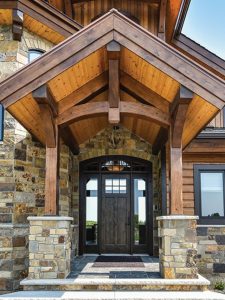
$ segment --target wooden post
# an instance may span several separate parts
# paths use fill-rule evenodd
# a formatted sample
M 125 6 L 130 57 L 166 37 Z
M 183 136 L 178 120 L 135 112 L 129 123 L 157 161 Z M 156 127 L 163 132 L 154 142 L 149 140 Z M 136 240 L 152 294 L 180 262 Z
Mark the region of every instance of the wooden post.
M 170 128 L 170 190 L 170 214 L 183 214 L 183 185 L 182 154 L 182 138 L 184 126 L 189 105 L 193 97 L 193 92 L 182 86 L 181 86 L 177 95 L 171 107 L 172 124 Z
M 58 125 L 55 124 L 55 119 L 53 118 L 57 116 L 57 108 L 56 104 L 53 99 L 47 85 L 44 85 L 33 91 L 32 95 L 35 100 L 39 106 L 43 123 L 43 127 L 45 132 L 46 141 L 46 164 L 45 187 L 45 215 L 57 215 L 58 211 L 57 207 L 59 194 L 58 192 L 59 186 L 58 182 L 59 164 L 59 130 Z
M 60 152 L 59 149 L 59 131 L 58 126 L 55 126 L 56 140 L 56 147 L 52 148 L 46 146 L 46 167 L 45 188 L 45 214 L 48 215 L 57 215 L 58 211 L 59 187 L 59 178 L 58 180 L 59 172 L 59 162 L 60 164 L 59 157 Z
M 120 90 L 119 69 L 120 49 L 120 45 L 117 42 L 113 41 L 107 45 L 107 49 L 109 61 L 109 100 L 108 98 L 109 104 L 109 112 L 108 117 L 109 123 L 114 124 L 118 124 L 120 121 Z

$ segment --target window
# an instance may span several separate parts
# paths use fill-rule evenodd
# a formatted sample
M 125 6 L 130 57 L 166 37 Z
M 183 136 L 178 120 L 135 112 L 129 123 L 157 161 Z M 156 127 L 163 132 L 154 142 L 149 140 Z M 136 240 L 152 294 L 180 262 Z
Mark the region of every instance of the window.
M 127 180 L 125 179 L 106 179 L 105 182 L 105 193 L 110 194 L 126 194 L 127 192 Z
M 89 245 L 96 245 L 97 243 L 97 236 L 98 216 L 98 179 L 96 178 L 90 178 L 86 184 L 86 244 Z
M 41 56 L 44 52 L 43 50 L 34 49 L 30 49 L 28 52 L 28 63 L 29 63 Z
M 146 184 L 145 180 L 141 179 L 134 179 L 134 243 L 135 245 L 146 244 Z
M 225 198 L 224 191 L 225 169 L 225 165 L 195 165 L 194 169 L 195 189 L 195 206 L 196 214 L 199 215 L 200 223 L 204 224 L 216 224 L 225 223 Z

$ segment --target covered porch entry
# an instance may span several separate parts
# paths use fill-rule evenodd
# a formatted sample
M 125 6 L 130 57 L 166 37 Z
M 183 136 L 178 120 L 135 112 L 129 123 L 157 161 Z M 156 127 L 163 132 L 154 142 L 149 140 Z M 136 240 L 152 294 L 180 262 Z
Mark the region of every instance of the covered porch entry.
M 153 256 L 153 206 L 152 163 L 145 160 L 127 156 L 110 156 L 110 155 L 83 161 L 80 166 L 80 232 L 79 236 L 80 240 L 80 254 L 89 253 L 131 253 L 148 253 Z
M 182 151 L 224 105 L 225 94 L 224 83 L 218 78 L 185 56 L 178 53 L 163 41 L 159 39 L 113 9 L 112 11 L 72 36 L 0 84 L 0 101 L 9 112 L 41 142 L 46 146 L 45 207 L 45 216 L 30 217 L 30 261 L 29 278 L 64 278 L 70 273 L 71 253 L 71 242 L 74 238 L 71 232 L 72 217 L 59 215 L 59 200 L 60 140 L 65 143 L 78 161 L 84 161 L 90 158 L 85 152 L 85 148 L 95 135 L 109 125 L 114 126 L 120 125 L 149 145 L 141 158 L 148 161 L 162 159 L 168 165 L 168 195 L 165 191 L 166 185 L 165 169 L 163 179 L 159 176 L 159 185 L 152 189 L 150 184 L 153 173 L 148 163 L 134 159 L 135 146 L 128 143 L 122 147 L 118 147 L 123 141 L 119 135 L 109 135 L 110 149 L 106 143 L 103 148 L 92 147 L 92 158 L 109 156 L 107 160 L 95 159 L 92 165 L 81 163 L 75 172 L 81 180 L 80 188 L 73 192 L 79 197 L 81 206 L 76 205 L 80 212 L 79 229 L 74 231 L 80 242 L 79 252 L 89 251 L 127 253 L 143 252 L 152 253 L 152 223 L 157 225 L 156 218 L 153 213 L 152 194 L 161 191 L 161 214 L 167 215 L 158 219 L 161 275 L 166 278 L 195 278 L 197 274 L 194 258 L 196 246 L 195 234 L 196 224 L 196 216 L 184 216 L 182 193 Z M 135 218 L 135 179 L 138 183 L 146 181 L 138 190 L 143 194 L 138 198 L 145 198 L 146 224 L 140 224 L 145 220 L 140 218 L 137 229 Z M 88 224 L 86 207 L 90 208 L 89 193 L 96 199 L 96 182 L 91 182 L 92 187 L 87 187 L 90 179 L 94 180 L 98 179 L 99 203 L 94 223 Z M 178 254 L 182 256 L 182 261 L 178 262 L 174 259 Z M 173 249 L 173 244 L 177 244 L 178 250 Z M 48 254 L 44 256 L 47 248 Z

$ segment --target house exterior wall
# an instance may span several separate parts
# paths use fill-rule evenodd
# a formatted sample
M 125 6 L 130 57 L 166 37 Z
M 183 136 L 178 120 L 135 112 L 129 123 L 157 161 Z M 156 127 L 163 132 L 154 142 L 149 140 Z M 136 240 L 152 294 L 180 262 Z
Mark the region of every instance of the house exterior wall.
M 27 276 L 28 264 L 28 238 L 29 230 L 27 217 L 31 215 L 43 215 L 44 211 L 45 160 L 45 149 L 39 142 L 35 141 L 29 133 L 6 111 L 5 118 L 5 134 L 4 141 L 0 145 L 0 293 L 5 291 L 18 289 L 20 280 Z M 24 29 L 22 41 L 18 42 L 12 40 L 11 26 L 0 26 L 0 82 L 28 63 L 28 49 L 38 49 L 46 51 L 52 48 L 53 44 L 31 33 Z M 60 215 L 69 215 L 71 208 L 71 178 L 72 156 L 68 148 L 64 145 L 61 146 L 60 167 L 60 203 L 59 207 Z

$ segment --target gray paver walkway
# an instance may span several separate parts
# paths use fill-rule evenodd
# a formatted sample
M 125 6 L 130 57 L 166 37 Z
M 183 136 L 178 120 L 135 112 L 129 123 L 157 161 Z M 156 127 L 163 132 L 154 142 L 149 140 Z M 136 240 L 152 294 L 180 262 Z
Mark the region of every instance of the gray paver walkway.
M 142 267 L 121 267 L 123 268 L 116 267 L 112 267 L 108 268 L 104 267 L 93 267 L 93 264 L 97 256 L 97 255 L 85 256 L 76 257 L 72 263 L 72 271 L 68 277 L 69 278 L 125 278 L 123 279 L 134 278 L 136 279 L 141 278 L 160 278 L 159 267 L 159 262 L 158 258 L 147 256 L 141 256 L 144 266 Z

